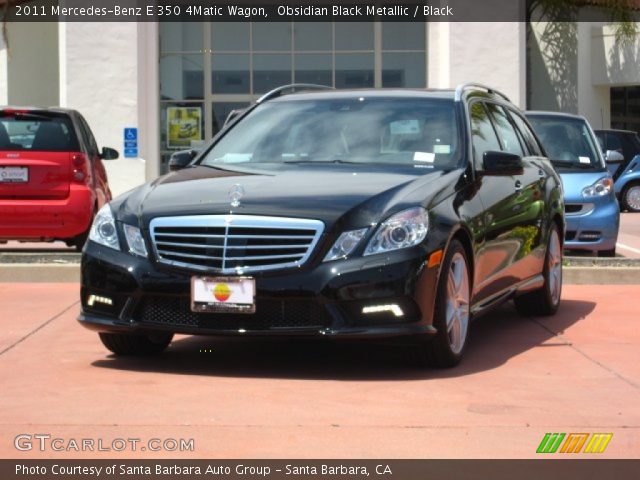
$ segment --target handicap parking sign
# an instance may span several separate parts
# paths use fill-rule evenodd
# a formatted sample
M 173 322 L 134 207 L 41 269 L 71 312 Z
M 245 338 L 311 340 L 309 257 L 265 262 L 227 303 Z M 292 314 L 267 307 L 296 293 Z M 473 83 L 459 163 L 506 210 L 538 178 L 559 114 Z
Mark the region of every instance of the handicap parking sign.
M 138 157 L 138 128 L 124 128 L 124 154 L 125 158 L 133 158 Z
M 129 140 L 129 141 L 133 140 L 137 140 L 138 136 L 138 133 L 137 128 L 125 128 L 124 131 L 124 135 L 125 141 Z

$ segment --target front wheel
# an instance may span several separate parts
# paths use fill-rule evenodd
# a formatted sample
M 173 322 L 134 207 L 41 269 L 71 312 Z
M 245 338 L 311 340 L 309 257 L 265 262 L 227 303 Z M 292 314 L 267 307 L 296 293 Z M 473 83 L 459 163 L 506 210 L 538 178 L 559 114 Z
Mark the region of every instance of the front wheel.
M 140 356 L 158 354 L 164 351 L 172 341 L 173 333 L 158 333 L 146 335 L 123 334 L 117 333 L 107 333 L 101 332 L 99 336 L 104 346 L 112 352 L 117 355 Z
M 636 213 L 640 212 L 640 183 L 635 182 L 625 187 L 621 195 L 621 201 L 623 208 L 630 212 Z
M 515 306 L 519 313 L 525 315 L 540 315 L 547 316 L 554 315 L 557 311 L 559 307 L 562 287 L 562 248 L 558 231 L 558 228 L 554 225 L 551 230 L 548 243 L 543 272 L 544 281 L 544 285 L 538 289 L 519 296 L 514 299 Z
M 433 324 L 437 331 L 436 335 L 432 339 L 421 342 L 414 347 L 414 358 L 421 365 L 429 365 L 441 368 L 453 367 L 459 364 L 466 346 L 470 319 L 470 306 L 471 284 L 467 256 L 461 243 L 457 240 L 453 240 L 448 250 L 443 263 L 437 290 L 437 297 Z

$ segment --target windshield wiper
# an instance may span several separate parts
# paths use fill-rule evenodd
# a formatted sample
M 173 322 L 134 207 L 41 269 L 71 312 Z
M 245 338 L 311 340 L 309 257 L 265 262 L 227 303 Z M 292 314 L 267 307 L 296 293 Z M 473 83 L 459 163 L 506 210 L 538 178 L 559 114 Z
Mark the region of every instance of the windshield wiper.
M 569 167 L 571 167 L 575 165 L 576 164 L 572 161 L 566 160 L 551 160 L 551 163 L 554 165 Z
M 360 164 L 364 162 L 350 161 L 337 158 L 333 158 L 335 159 L 319 160 L 304 159 L 292 160 L 285 160 L 281 163 L 290 164 L 304 164 L 302 163 L 309 164 Z
M 567 160 L 551 160 L 551 163 L 556 166 L 563 167 L 581 169 L 590 169 L 596 166 L 591 163 L 583 163 L 575 162 Z

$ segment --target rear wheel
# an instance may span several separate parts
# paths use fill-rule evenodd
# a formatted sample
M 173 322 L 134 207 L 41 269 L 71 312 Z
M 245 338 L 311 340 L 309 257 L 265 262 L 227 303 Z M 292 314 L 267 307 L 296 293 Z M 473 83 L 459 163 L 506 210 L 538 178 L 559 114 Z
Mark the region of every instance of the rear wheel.
M 164 351 L 172 341 L 173 333 L 158 333 L 146 335 L 140 335 L 113 333 L 104 333 L 99 333 L 100 339 L 106 348 L 117 355 L 123 355 L 140 356 L 158 354 Z
M 470 319 L 470 280 L 468 262 L 464 248 L 458 240 L 453 239 L 444 260 L 437 290 L 437 297 L 433 324 L 437 331 L 436 335 L 432 339 L 421 342 L 414 348 L 414 358 L 422 365 L 427 364 L 441 368 L 453 367 L 459 364 L 466 346 Z
M 562 286 L 562 248 L 558 231 L 558 228 L 554 225 L 551 230 L 548 243 L 543 272 L 544 284 L 541 288 L 514 298 L 515 305 L 518 312 L 524 315 L 542 315 L 547 316 L 555 314 L 559 308 Z
M 625 187 L 621 195 L 622 205 L 625 210 L 632 212 L 640 212 L 640 182 L 630 184 Z

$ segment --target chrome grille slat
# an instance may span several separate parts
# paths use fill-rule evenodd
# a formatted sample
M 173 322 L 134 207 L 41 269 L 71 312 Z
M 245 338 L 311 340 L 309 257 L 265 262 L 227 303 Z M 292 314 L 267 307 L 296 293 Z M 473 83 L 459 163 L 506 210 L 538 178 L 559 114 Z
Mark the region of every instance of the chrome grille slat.
M 242 215 L 196 215 L 198 216 L 162 217 L 153 219 L 150 223 L 150 232 L 154 253 L 158 262 L 170 265 L 197 270 L 231 274 L 294 267 L 302 265 L 310 257 L 324 230 L 324 224 L 318 220 Z
M 304 256 L 304 254 L 293 254 L 291 255 L 274 255 L 252 256 L 248 257 L 248 259 L 255 260 L 281 259 L 286 258 L 300 258 Z M 224 259 L 234 261 L 247 259 L 247 257 L 228 257 L 228 256 Z
M 275 235 L 271 236 L 267 235 L 230 235 L 198 234 L 182 234 L 168 233 L 158 232 L 157 236 L 179 237 L 184 238 L 190 238 L 194 237 L 199 238 L 218 238 L 222 239 L 227 238 L 237 239 L 246 238 L 252 238 L 259 239 L 263 238 L 276 239 L 308 239 L 310 240 L 316 237 L 313 235 L 308 235 L 304 236 L 298 235 Z
M 307 249 L 309 245 L 293 244 L 291 245 L 253 245 L 241 246 L 227 245 L 227 250 L 232 249 L 246 249 L 250 250 L 271 249 L 277 250 L 282 249 Z
M 223 258 L 224 257 L 206 256 L 195 254 L 186 254 L 179 252 L 166 251 L 163 255 L 171 256 L 175 256 L 189 258 L 211 259 L 212 260 L 222 260 Z

